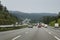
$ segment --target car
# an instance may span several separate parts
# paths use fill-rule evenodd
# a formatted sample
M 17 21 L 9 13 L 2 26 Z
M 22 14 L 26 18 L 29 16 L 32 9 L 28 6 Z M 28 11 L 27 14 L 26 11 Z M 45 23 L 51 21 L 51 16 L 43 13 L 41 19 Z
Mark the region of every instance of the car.
M 39 23 L 38 28 L 41 28 L 43 26 L 40 24 Z
M 28 28 L 33 28 L 33 26 L 32 25 L 28 25 Z
M 46 23 L 44 27 L 47 28 L 48 25 Z
M 42 27 L 43 27 L 43 25 L 45 24 L 41 23 Z

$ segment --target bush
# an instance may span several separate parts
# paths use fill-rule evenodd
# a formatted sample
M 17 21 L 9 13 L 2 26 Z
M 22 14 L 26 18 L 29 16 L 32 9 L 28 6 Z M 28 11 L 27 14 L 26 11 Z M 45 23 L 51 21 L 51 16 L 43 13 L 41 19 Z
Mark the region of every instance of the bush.
M 54 26 L 55 25 L 55 21 L 53 21 L 49 23 L 50 26 Z

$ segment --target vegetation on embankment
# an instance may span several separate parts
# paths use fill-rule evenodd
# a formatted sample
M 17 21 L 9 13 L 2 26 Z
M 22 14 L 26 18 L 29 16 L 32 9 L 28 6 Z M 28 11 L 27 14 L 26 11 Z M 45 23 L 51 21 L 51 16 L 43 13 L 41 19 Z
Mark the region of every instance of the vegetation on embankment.
M 1 4 L 0 5 L 0 25 L 7 25 L 16 23 L 18 21 L 16 17 L 10 14 L 6 7 Z
M 49 23 L 50 26 L 54 26 L 56 22 L 56 20 L 55 20 Z M 60 27 L 60 17 L 58 20 L 57 18 L 57 22 L 59 25 Z
M 50 26 L 54 26 L 55 22 L 56 21 L 53 21 L 49 23 Z
M 55 26 L 55 23 L 58 23 L 60 27 L 60 12 L 55 16 L 46 16 L 42 17 L 42 22 L 49 25 L 53 27 Z

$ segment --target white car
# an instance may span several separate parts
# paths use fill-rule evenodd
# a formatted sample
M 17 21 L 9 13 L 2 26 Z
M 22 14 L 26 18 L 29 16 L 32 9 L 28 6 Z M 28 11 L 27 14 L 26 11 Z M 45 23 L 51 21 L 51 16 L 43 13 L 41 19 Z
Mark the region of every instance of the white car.
M 46 23 L 44 27 L 47 28 L 48 25 Z

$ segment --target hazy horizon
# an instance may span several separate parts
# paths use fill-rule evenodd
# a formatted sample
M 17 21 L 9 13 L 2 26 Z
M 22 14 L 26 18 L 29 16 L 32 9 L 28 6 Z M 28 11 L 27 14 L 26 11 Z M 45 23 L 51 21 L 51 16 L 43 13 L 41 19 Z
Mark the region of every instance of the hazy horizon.
M 8 10 L 17 11 L 19 11 L 27 13 L 58 13 L 60 10 L 60 0 L 1 0 L 1 3 L 5 6 L 6 6 Z

